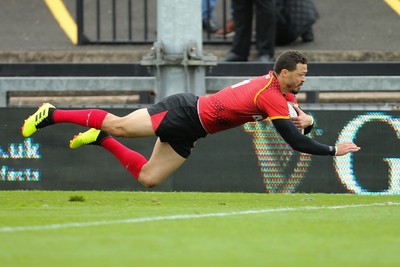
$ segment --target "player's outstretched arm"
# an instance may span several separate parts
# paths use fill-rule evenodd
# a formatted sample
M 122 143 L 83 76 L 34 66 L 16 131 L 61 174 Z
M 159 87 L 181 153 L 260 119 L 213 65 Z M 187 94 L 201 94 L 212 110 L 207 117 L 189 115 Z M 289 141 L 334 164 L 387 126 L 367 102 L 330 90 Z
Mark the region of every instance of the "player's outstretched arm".
M 295 150 L 305 153 L 317 155 L 322 155 L 341 156 L 351 152 L 357 152 L 360 148 L 353 143 L 349 142 L 345 142 L 341 143 L 336 146 L 331 146 L 324 144 L 318 142 L 302 134 L 298 131 L 296 127 L 290 120 L 282 119 L 277 119 L 272 121 L 273 124 L 278 132 L 287 143 Z
M 361 148 L 357 146 L 357 145 L 351 142 L 342 142 L 344 143 L 339 143 L 336 147 L 336 156 L 341 156 L 352 152 L 356 152 L 360 150 Z

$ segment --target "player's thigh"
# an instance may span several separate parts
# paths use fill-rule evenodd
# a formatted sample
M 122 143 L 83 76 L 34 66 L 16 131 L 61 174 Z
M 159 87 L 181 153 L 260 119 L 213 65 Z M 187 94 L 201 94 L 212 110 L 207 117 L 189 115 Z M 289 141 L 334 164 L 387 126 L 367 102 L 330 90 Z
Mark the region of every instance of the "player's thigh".
M 153 136 L 155 135 L 152 124 L 151 118 L 146 108 L 142 108 L 144 109 L 139 109 L 125 116 L 121 117 L 116 116 L 112 114 L 108 114 L 105 119 L 102 126 L 103 130 L 109 133 L 114 136 L 131 137 L 140 137 Z
M 170 144 L 166 142 L 161 142 L 158 137 L 152 155 L 148 161 L 143 167 L 139 176 L 139 181 L 143 181 L 144 183 L 148 183 L 152 185 L 156 185 L 162 182 L 169 176 L 173 173 L 185 162 L 186 158 L 184 158 L 174 151 Z

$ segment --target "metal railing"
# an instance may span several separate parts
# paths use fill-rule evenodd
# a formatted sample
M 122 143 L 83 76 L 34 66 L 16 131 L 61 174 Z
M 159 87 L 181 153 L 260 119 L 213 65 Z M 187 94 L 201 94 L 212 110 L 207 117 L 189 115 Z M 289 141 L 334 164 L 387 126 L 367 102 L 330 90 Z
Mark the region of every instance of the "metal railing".
M 33 92 L 72 92 L 76 91 L 80 93 L 85 92 L 126 92 L 130 93 L 135 92 L 147 92 L 154 95 L 155 82 L 155 78 L 151 77 L 0 77 L 0 107 L 8 107 L 8 93 L 17 91 L 26 93 Z M 341 76 L 339 77 L 309 77 L 308 83 L 303 86 L 302 91 L 306 93 L 313 92 L 396 92 L 400 91 L 400 77 L 392 76 Z M 206 86 L 208 93 L 216 92 L 223 88 L 251 77 L 235 77 L 206 77 Z M 398 103 L 395 107 L 398 108 Z
M 40 92 L 44 94 L 52 92 L 107 93 L 142 93 L 140 103 L 145 104 L 151 103 L 152 98 L 147 96 L 155 92 L 155 79 L 146 67 L 136 64 L 61 64 L 28 63 L 24 64 L 0 64 L 0 107 L 9 107 L 9 94 L 13 92 L 23 92 L 28 95 L 33 92 Z M 382 92 L 400 92 L 400 63 L 388 62 L 390 63 L 310 63 L 310 74 L 301 91 L 307 94 L 306 103 L 319 103 L 318 92 L 367 92 L 371 93 Z M 207 92 L 211 93 L 247 78 L 263 74 L 264 65 L 255 63 L 246 65 L 247 72 L 242 72 L 244 66 L 239 63 L 218 64 L 206 73 L 206 86 Z M 398 103 L 394 106 L 398 109 Z
M 157 38 L 157 13 L 156 15 L 157 0 L 76 0 L 76 16 L 78 31 L 78 45 L 91 44 L 151 44 L 155 42 Z M 214 11 L 216 21 L 220 27 L 230 18 L 230 0 L 218 1 Z M 205 44 L 224 44 L 231 43 L 232 40 L 224 35 L 220 36 L 215 35 L 209 31 L 203 30 L 203 39 Z

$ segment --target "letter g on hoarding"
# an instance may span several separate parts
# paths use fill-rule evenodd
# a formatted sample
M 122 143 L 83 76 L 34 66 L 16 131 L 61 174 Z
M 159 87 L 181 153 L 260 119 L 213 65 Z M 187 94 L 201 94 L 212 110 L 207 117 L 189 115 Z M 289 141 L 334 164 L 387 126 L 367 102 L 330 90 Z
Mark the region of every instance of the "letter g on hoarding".
M 388 175 L 389 175 L 388 180 L 389 180 L 388 189 L 382 192 L 371 192 L 361 186 L 353 172 L 353 163 L 352 152 L 346 155 L 334 158 L 334 166 L 338 177 L 349 191 L 358 194 L 400 194 L 400 158 L 383 158 L 383 161 L 387 162 L 389 170 Z M 374 112 L 358 116 L 347 123 L 340 133 L 338 138 L 337 143 L 348 142 L 353 142 L 358 132 L 363 126 L 365 124 L 371 122 L 380 122 L 388 124 L 392 127 L 395 132 L 398 139 L 400 139 L 400 119 L 380 112 Z

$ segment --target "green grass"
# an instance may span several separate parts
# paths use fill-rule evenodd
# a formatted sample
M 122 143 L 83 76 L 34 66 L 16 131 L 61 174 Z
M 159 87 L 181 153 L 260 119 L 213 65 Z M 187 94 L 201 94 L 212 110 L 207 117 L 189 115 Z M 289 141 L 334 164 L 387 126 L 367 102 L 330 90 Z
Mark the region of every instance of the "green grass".
M 400 196 L 369 196 L 322 194 L 289 194 L 187 193 L 93 192 L 79 191 L 73 192 L 23 191 L 0 191 L 0 266 L 97 266 L 207 266 L 371 266 L 400 266 Z M 238 212 L 250 210 L 261 211 L 247 214 Z M 371 203 L 387 203 L 383 205 L 364 205 Z M 141 218 L 150 218 L 149 221 L 137 221 Z M 326 208 L 330 206 L 341 206 L 337 209 Z M 303 207 L 319 207 L 315 209 L 307 209 Z M 186 219 L 180 215 L 190 215 Z

